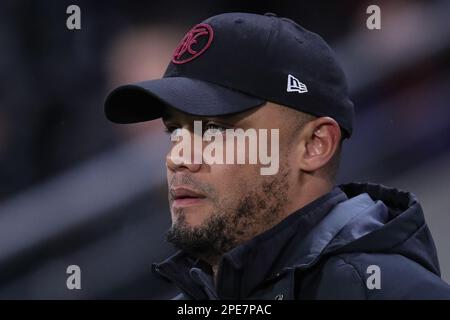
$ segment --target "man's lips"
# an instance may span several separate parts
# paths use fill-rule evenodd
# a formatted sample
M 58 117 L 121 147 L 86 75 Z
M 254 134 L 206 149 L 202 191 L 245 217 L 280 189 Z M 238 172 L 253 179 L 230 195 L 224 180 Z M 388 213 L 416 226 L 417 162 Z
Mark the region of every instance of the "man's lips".
M 191 189 L 184 187 L 174 187 L 170 189 L 170 194 L 173 200 L 172 205 L 172 206 L 179 207 L 193 205 L 197 204 L 204 200 L 206 198 L 205 195 Z

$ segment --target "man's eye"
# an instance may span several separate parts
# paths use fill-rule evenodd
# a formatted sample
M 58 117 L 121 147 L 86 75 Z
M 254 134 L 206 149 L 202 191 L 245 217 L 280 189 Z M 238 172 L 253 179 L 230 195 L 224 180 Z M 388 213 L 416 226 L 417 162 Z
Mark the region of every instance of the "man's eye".
M 203 128 L 204 128 L 205 132 L 206 131 L 210 130 L 212 132 L 217 132 L 215 131 L 221 132 L 225 132 L 226 128 L 223 126 L 219 124 L 211 122 L 209 122 L 205 124 Z

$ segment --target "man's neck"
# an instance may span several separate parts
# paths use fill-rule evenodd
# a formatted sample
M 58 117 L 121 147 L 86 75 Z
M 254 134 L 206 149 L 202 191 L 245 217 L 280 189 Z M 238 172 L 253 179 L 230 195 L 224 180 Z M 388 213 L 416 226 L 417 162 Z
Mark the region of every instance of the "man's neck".
M 322 177 L 317 177 L 313 175 L 307 175 L 302 178 L 302 183 L 297 184 L 297 186 L 291 189 L 288 196 L 289 201 L 286 204 L 284 211 L 284 218 L 295 212 L 310 203 L 329 192 L 334 188 L 334 184 L 327 180 Z

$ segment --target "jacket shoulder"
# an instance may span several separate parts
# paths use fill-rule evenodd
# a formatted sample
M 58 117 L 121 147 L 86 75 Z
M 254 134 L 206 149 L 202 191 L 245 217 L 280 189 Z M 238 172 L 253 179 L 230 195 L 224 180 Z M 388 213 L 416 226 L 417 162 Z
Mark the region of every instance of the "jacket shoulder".
M 341 254 L 329 257 L 322 265 L 319 272 L 316 276 L 318 281 L 315 292 L 315 298 L 320 299 L 450 299 L 450 286 L 437 275 L 431 272 L 418 263 L 399 254 L 355 253 Z

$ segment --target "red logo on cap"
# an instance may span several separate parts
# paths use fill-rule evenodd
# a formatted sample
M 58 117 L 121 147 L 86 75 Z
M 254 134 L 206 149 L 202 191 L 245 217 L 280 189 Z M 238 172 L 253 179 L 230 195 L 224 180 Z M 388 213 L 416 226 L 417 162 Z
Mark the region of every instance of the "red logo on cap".
M 213 31 L 210 25 L 206 24 L 199 24 L 195 26 L 186 34 L 177 47 L 173 55 L 172 62 L 176 64 L 182 64 L 190 61 L 202 54 L 202 53 L 208 49 L 213 39 Z

